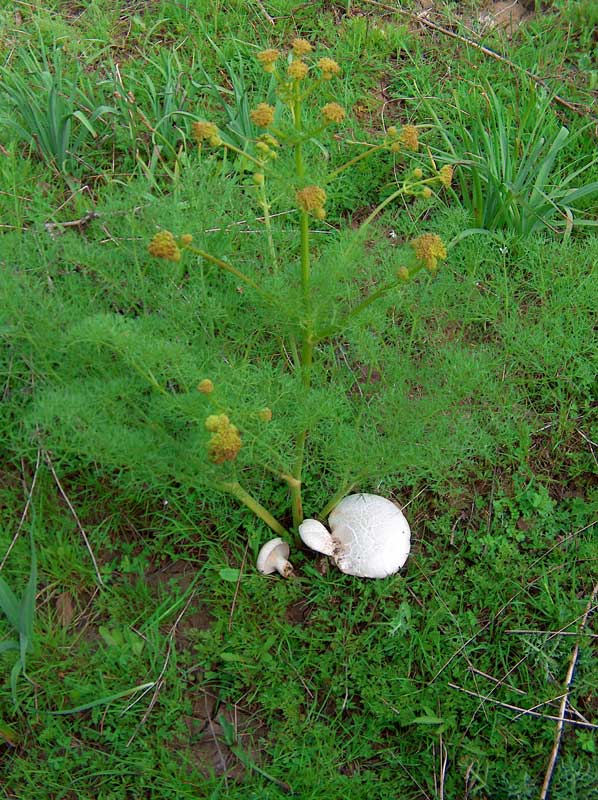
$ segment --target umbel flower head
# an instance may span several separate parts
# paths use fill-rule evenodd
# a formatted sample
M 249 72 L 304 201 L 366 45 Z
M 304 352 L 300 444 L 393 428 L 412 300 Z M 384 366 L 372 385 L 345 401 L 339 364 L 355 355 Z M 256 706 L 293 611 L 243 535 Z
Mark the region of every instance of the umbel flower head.
M 201 381 L 200 382 L 197 387 L 198 391 L 204 394 L 211 394 L 214 390 L 214 385 L 211 380 L 206 378 Z
M 309 68 L 306 63 L 299 59 L 295 59 L 289 64 L 288 69 L 288 75 L 294 80 L 298 81 L 304 79 L 308 73 Z
M 410 125 L 405 125 L 401 130 L 398 142 L 406 149 L 414 152 L 418 150 L 419 144 L 417 127 Z
M 208 416 L 205 422 L 206 429 L 212 433 L 208 445 L 208 456 L 211 461 L 216 464 L 221 464 L 227 461 L 234 461 L 241 449 L 242 443 L 239 431 L 230 421 L 226 414 Z
M 326 192 L 321 188 L 315 185 L 310 185 L 296 192 L 296 197 L 299 208 L 306 212 L 311 213 L 319 219 L 323 219 L 325 216 L 324 205 L 326 201 Z
M 422 263 L 430 272 L 434 272 L 437 268 L 438 260 L 444 260 L 447 256 L 447 250 L 441 238 L 435 234 L 425 233 L 410 242 L 412 248 L 418 261 Z
M 341 123 L 346 115 L 345 109 L 338 103 L 333 102 L 327 104 L 321 109 L 321 113 L 328 122 Z
M 449 188 L 451 185 L 453 177 L 453 167 L 450 165 L 445 165 L 439 170 L 438 178 L 441 184 L 447 188 Z
M 275 63 L 278 59 L 280 55 L 280 51 L 273 49 L 267 49 L 257 54 L 257 58 L 266 73 L 273 73 L 275 69 Z
M 170 231 L 163 230 L 155 234 L 148 246 L 148 251 L 152 256 L 175 262 L 181 261 L 181 251 L 173 235 Z
M 291 42 L 292 46 L 293 54 L 298 57 L 301 57 L 308 54 L 312 52 L 312 46 L 308 40 L 301 38 L 296 38 Z
M 195 141 L 199 144 L 207 140 L 209 144 L 215 147 L 220 145 L 222 143 L 217 126 L 213 123 L 205 121 L 196 121 L 192 123 L 192 134 Z
M 275 111 L 274 107 L 266 103 L 259 103 L 256 108 L 250 111 L 250 117 L 253 122 L 260 127 L 266 128 L 271 125 L 274 120 Z
M 334 76 L 338 76 L 340 74 L 341 70 L 337 62 L 330 58 L 326 57 L 320 59 L 317 63 L 322 72 L 322 80 L 331 80 Z

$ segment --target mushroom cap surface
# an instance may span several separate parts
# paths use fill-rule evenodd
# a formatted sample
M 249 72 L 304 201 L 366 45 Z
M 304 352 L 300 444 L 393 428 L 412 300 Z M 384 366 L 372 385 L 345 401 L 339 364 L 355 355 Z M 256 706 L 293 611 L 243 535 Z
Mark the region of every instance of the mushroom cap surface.
M 377 495 L 363 494 L 348 495 L 337 505 L 330 515 L 328 520 L 335 546 L 334 558 L 339 569 L 347 574 L 363 577 L 382 578 L 397 572 L 406 562 L 410 549 L 410 530 L 408 522 L 398 507 L 388 499 Z
M 275 538 L 265 543 L 260 550 L 257 559 L 257 570 L 263 574 L 270 574 L 277 571 L 279 562 L 288 558 L 290 551 L 289 545 L 280 538 Z

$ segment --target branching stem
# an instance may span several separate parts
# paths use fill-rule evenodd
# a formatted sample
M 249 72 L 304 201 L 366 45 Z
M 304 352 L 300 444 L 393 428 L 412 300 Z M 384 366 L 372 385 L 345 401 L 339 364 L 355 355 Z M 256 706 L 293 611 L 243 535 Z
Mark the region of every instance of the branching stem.
M 238 500 L 269 526 L 274 532 L 281 536 L 289 536 L 288 532 L 264 506 L 244 489 L 237 480 L 232 482 L 225 482 L 218 484 L 218 488 L 233 495 Z

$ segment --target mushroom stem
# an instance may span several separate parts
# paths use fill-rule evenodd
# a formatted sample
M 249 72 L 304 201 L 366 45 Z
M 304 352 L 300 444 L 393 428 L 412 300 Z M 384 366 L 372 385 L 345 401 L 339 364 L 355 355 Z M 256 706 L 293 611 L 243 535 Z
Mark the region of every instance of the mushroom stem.
M 273 565 L 275 569 L 281 576 L 285 578 L 289 578 L 293 573 L 293 568 L 290 562 L 285 558 L 279 555 L 276 559 Z

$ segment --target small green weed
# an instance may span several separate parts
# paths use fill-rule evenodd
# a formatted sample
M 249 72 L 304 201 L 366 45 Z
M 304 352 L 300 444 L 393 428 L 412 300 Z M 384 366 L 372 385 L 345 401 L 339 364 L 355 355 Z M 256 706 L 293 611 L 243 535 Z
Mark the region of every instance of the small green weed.
M 25 143 L 57 172 L 67 179 L 69 175 L 80 173 L 84 165 L 83 145 L 88 136 L 96 139 L 106 130 L 103 116 L 113 112 L 112 106 L 96 103 L 90 80 L 80 67 L 73 78 L 66 74 L 61 51 L 55 47 L 50 56 L 39 57 L 32 49 L 20 53 L 5 72 L 1 87 L 12 109 L 10 114 L 3 114 L 1 123 L 14 130 L 21 139 Z M 102 124 L 100 130 L 96 124 L 99 120 Z
M 17 639 L 6 639 L 0 642 L 0 654 L 14 650 L 18 652 L 18 656 L 10 672 L 10 686 L 14 704 L 17 705 L 17 682 L 20 675 L 26 676 L 27 656 L 33 649 L 33 627 L 35 615 L 35 602 L 37 586 L 37 558 L 32 534 L 31 541 L 30 570 L 29 579 L 21 598 L 16 595 L 4 578 L 0 577 L 0 608 Z

